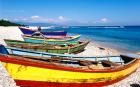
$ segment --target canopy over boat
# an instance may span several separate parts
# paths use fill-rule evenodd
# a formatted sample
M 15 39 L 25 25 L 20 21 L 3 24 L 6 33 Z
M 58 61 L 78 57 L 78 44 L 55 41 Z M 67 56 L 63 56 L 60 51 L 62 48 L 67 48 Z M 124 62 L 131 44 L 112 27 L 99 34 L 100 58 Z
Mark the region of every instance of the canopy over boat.
M 54 58 L 49 58 L 30 56 L 25 56 L 13 55 L 9 55 L 8 51 L 1 45 L 0 48 L 0 60 L 14 80 L 15 80 L 17 85 L 20 86 L 25 86 L 36 87 L 34 86 L 41 87 L 88 87 L 99 87 L 112 84 L 123 79 L 135 71 L 140 65 L 140 60 L 139 58 L 131 57 L 123 55 L 117 56 L 120 58 L 120 62 L 105 60 L 91 61 L 85 60 L 81 60 L 65 58 L 58 58 L 60 57 Z

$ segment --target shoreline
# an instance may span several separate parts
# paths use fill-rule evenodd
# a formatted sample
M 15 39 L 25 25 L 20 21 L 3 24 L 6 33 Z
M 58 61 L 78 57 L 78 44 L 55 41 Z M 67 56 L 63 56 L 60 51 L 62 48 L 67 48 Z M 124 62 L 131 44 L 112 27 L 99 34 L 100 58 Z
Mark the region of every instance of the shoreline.
M 94 56 L 117 56 L 121 54 L 134 54 L 132 53 L 136 54 L 136 52 L 132 52 L 121 49 L 117 48 L 119 49 L 114 48 L 111 46 L 109 46 L 110 44 L 107 45 L 96 41 L 90 41 L 90 43 L 86 46 L 84 51 L 80 53 L 79 53 L 75 55 L 82 56 L 91 56 L 89 57 Z M 82 41 L 86 41 L 89 39 L 87 38 L 88 39 L 83 38 L 79 39 Z
M 97 44 L 103 47 L 108 48 L 114 49 L 122 52 L 123 53 L 136 53 L 140 51 L 140 50 L 137 49 L 137 46 L 124 43 L 116 42 L 105 41 L 101 41 L 97 39 L 93 39 L 97 37 L 95 36 L 94 38 L 90 37 L 87 35 L 82 35 L 81 33 L 81 39 L 79 40 L 84 40 L 82 41 L 87 40 L 88 40 L 92 43 Z
M 128 50 L 126 50 L 122 48 L 122 49 L 115 47 L 112 46 L 115 44 L 109 45 L 111 44 L 106 44 L 99 42 L 93 41 L 95 42 L 91 41 L 92 44 L 106 48 L 114 50 L 121 53 L 135 53 L 137 52 L 132 52 Z
M 107 47 L 101 45 L 96 43 L 90 42 L 86 47 L 84 51 L 80 53 L 79 53 L 75 55 L 82 56 L 90 56 L 88 57 L 97 56 L 117 56 L 121 54 L 122 54 L 122 52 L 115 49 L 114 49 Z
M 131 51 L 124 48 L 119 47 L 112 43 L 107 43 L 94 41 L 91 41 L 92 43 L 97 44 L 103 47 L 113 49 L 123 53 L 138 53 L 135 51 Z

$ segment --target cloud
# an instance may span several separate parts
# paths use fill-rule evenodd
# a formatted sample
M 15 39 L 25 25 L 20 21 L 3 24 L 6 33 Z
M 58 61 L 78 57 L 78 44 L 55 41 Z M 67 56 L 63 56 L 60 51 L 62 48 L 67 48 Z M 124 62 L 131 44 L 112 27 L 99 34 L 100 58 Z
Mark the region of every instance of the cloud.
M 62 16 L 59 16 L 58 18 L 59 20 L 63 20 L 66 19 Z
M 31 16 L 28 21 L 33 22 L 42 22 L 55 23 L 61 23 L 65 21 L 67 20 L 63 17 L 65 16 L 59 16 L 56 18 L 47 18 L 41 17 L 37 15 L 33 15 L 35 16 Z
M 28 21 L 28 19 L 24 18 L 16 18 L 12 20 L 16 21 Z
M 59 16 L 55 18 L 52 18 L 42 17 L 38 15 L 32 15 L 34 16 L 26 17 L 19 17 L 11 20 L 15 21 L 19 21 L 30 22 L 39 22 L 50 23 L 61 24 L 65 24 L 71 21 L 71 19 L 69 18 L 67 18 L 63 16 Z
M 110 22 L 109 21 L 109 19 L 105 18 L 102 18 L 100 21 L 104 23 Z
M 107 18 L 103 18 L 92 22 L 94 24 L 102 24 L 109 23 L 111 21 Z
M 29 17 L 32 19 L 37 19 L 41 17 L 36 15 L 34 16 Z
M 97 20 L 89 20 L 91 21 L 83 20 L 73 20 L 73 19 L 62 16 L 59 16 L 55 18 L 51 18 L 43 17 L 36 15 L 32 15 L 34 16 L 26 17 L 15 18 L 14 21 L 20 21 L 29 22 L 33 22 L 48 23 L 53 23 L 51 24 L 55 23 L 53 24 L 69 25 L 96 25 L 101 24 L 102 25 L 110 23 L 110 19 L 106 18 L 102 18 Z

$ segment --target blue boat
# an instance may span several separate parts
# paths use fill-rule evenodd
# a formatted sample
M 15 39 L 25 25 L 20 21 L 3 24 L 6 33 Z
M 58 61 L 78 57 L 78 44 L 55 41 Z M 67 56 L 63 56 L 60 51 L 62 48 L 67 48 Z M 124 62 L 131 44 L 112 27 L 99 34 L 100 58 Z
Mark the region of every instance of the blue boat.
M 49 29 L 48 28 L 48 32 L 47 29 L 44 30 L 46 31 L 42 30 L 41 29 L 41 33 L 44 35 L 51 36 L 66 36 L 67 35 L 67 31 L 65 30 L 57 30 L 51 29 L 53 30 Z M 23 34 L 27 34 L 31 35 L 34 34 L 37 30 L 38 29 L 35 30 L 30 28 L 24 27 L 19 27 L 19 28 L 22 32 Z
M 4 50 L 0 50 L 3 51 L 6 55 L 7 51 L 9 54 L 16 55 L 21 55 L 22 57 L 22 55 L 26 56 L 30 56 L 43 57 L 48 58 L 55 57 L 70 58 L 77 59 L 88 60 L 92 60 L 97 61 L 98 59 L 98 61 L 103 60 L 107 60 L 110 59 L 108 60 L 119 62 L 120 61 L 119 56 L 114 55 L 116 56 L 111 55 L 113 56 L 90 56 L 92 57 L 88 56 L 77 56 L 73 54 L 63 54 L 51 53 L 45 52 L 33 51 L 25 49 L 18 48 L 5 46 L 5 48 L 3 45 Z M 129 56 L 131 56 L 130 54 Z M 2 48 L 2 45 L 1 46 Z

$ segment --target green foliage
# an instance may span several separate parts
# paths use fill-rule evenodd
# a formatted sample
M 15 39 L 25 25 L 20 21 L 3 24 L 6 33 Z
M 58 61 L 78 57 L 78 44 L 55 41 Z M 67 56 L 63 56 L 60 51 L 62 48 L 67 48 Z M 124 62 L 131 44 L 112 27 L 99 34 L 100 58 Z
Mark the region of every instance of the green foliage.
M 5 20 L 1 19 L 3 20 L 0 20 L 0 26 L 24 26 L 21 24 L 15 23 Z

